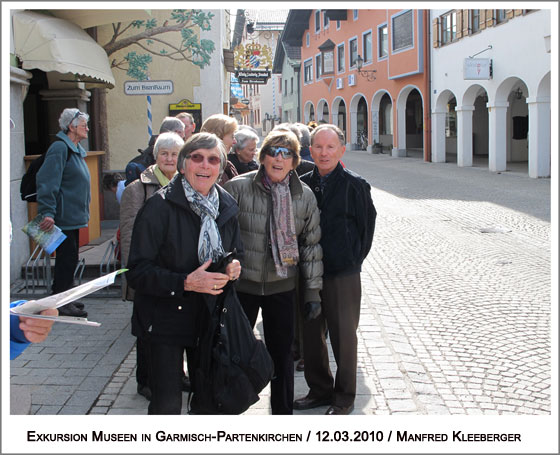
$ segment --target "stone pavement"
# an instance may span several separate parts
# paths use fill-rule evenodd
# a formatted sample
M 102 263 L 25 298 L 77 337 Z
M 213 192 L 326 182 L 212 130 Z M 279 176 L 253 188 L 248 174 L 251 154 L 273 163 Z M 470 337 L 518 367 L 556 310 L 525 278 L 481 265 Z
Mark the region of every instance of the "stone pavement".
M 413 158 L 398 158 L 348 151 L 343 161 L 372 183 L 372 196 L 378 212 L 373 248 L 365 263 L 362 275 L 363 298 L 359 333 L 358 392 L 354 414 L 519 414 L 550 414 L 551 310 L 550 179 L 531 179 L 515 169 L 498 174 L 483 168 L 459 168 L 453 163 L 432 164 Z M 100 295 L 85 300 L 90 319 L 103 323 L 99 328 L 55 324 L 52 334 L 44 344 L 32 346 L 11 364 L 11 385 L 25 385 L 31 392 L 31 414 L 147 414 L 147 400 L 136 394 L 134 338 L 130 334 L 130 303 Z M 264 389 L 260 400 L 245 414 L 269 414 L 269 388 Z M 296 398 L 308 392 L 302 373 L 295 372 Z M 324 414 L 326 407 L 294 413 L 298 414 Z

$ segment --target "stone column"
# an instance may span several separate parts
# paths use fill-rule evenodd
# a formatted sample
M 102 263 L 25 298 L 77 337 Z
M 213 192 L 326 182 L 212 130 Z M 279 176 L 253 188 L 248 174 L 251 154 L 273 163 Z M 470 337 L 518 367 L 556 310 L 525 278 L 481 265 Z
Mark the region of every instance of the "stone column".
M 493 105 L 487 104 L 489 116 L 489 170 L 493 172 L 498 172 L 505 171 L 507 166 L 507 144 L 506 140 L 507 124 L 507 109 L 510 103 L 506 102 L 498 102 Z
M 527 101 L 529 113 L 529 133 L 528 170 L 530 178 L 546 177 L 550 177 L 551 155 L 551 110 L 549 97 L 528 97 Z
M 433 111 L 432 114 L 432 162 L 437 163 L 442 163 L 446 161 L 445 132 L 445 125 L 446 111 Z
M 457 113 L 457 165 L 460 167 L 471 167 L 473 164 L 473 113 L 475 109 L 473 105 L 457 107 L 455 109 Z

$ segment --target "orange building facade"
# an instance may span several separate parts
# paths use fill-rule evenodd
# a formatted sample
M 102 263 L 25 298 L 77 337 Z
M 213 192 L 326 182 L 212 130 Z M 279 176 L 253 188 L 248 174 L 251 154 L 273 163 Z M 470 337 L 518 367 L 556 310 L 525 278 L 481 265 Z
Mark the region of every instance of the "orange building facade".
M 366 149 L 371 152 L 387 151 L 396 156 L 405 156 L 413 150 L 421 152 L 425 160 L 430 161 L 429 124 L 430 117 L 429 94 L 429 48 L 427 38 L 429 16 L 427 10 L 291 10 L 295 14 L 308 16 L 307 27 L 303 25 L 301 40 L 301 117 L 305 123 L 310 121 L 334 123 L 344 130 L 348 149 Z

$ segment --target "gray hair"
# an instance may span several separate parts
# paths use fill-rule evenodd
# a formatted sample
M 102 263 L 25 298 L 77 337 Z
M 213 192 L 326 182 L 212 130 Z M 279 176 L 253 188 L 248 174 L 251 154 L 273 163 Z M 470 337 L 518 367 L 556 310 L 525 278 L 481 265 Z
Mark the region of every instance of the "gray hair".
M 311 143 L 310 135 L 310 131 L 308 126 L 302 123 L 295 123 L 295 125 L 299 130 L 301 134 L 300 141 L 302 147 L 309 147 Z
M 341 146 L 345 146 L 345 139 L 344 134 L 340 128 L 333 124 L 322 124 L 314 129 L 311 133 L 311 144 L 313 144 L 313 140 L 317 133 L 324 130 L 330 130 L 336 133 L 340 142 Z
M 67 108 L 63 110 L 63 111 L 59 119 L 59 125 L 61 129 L 64 133 L 68 133 L 70 124 L 76 128 L 81 118 L 85 119 L 87 123 L 89 120 L 89 114 L 82 112 L 76 108 Z
M 225 145 L 219 137 L 213 133 L 201 132 L 192 135 L 183 145 L 178 157 L 177 166 L 177 170 L 180 172 L 185 168 L 185 159 L 195 151 L 199 149 L 211 150 L 217 147 L 219 151 L 221 160 L 220 167 L 220 173 L 218 178 L 222 175 L 227 163 L 227 154 Z
M 259 136 L 254 132 L 248 129 L 244 128 L 237 131 L 234 136 L 236 140 L 236 144 L 233 145 L 233 151 L 236 152 L 245 148 L 247 144 L 250 140 L 254 140 L 257 144 L 259 141 Z
M 178 133 L 179 132 L 184 133 L 185 126 L 183 122 L 179 119 L 175 117 L 168 117 L 170 116 L 164 118 L 160 126 L 159 133 L 170 132 L 174 132 Z
M 159 135 L 154 145 L 153 150 L 153 155 L 156 160 L 160 149 L 161 148 L 169 149 L 175 147 L 180 147 L 184 144 L 184 140 L 175 132 L 164 132 Z

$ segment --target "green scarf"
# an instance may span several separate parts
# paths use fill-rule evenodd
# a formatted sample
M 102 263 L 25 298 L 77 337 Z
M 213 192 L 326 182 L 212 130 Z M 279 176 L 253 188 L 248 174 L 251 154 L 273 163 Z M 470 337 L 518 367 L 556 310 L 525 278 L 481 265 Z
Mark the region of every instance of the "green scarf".
M 157 164 L 155 164 L 153 170 L 154 174 L 158 181 L 162 187 L 167 185 L 170 181 L 163 173 L 159 168 Z M 174 175 L 178 172 L 176 171 Z

